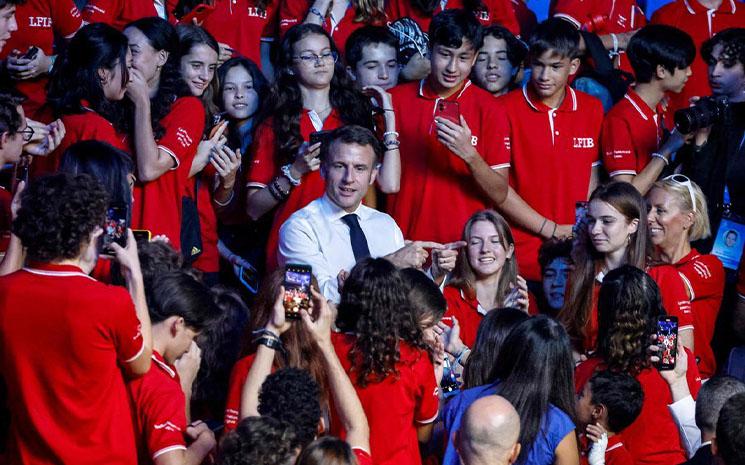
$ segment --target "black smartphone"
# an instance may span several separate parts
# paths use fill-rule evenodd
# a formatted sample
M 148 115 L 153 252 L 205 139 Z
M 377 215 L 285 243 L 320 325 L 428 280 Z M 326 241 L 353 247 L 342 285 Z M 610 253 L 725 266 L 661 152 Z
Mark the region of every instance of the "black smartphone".
M 22 156 L 15 166 L 15 187 L 21 182 L 25 182 L 28 186 L 30 165 L 31 160 L 29 156 Z
M 114 254 L 111 245 L 115 242 L 122 247 L 126 247 L 127 241 L 128 213 L 128 207 L 123 204 L 109 205 L 106 213 L 106 217 L 104 225 L 104 231 L 102 237 L 102 252 L 108 254 Z
M 677 356 L 678 322 L 678 317 L 666 315 L 659 317 L 657 324 L 657 344 L 660 350 L 659 355 L 660 360 L 657 364 L 658 370 L 671 370 L 675 368 Z
M 258 293 L 259 285 L 260 284 L 259 275 L 258 271 L 252 266 L 248 262 L 244 265 L 240 266 L 239 273 L 239 280 L 251 293 L 256 294 Z
M 308 310 L 310 306 L 311 267 L 306 265 L 292 264 L 288 264 L 285 269 L 284 284 L 285 292 L 283 304 L 284 304 L 286 318 L 295 320 L 300 319 L 300 309 Z
M 35 59 L 39 51 L 39 47 L 33 46 L 29 48 L 29 50 L 20 58 L 32 60 Z
M 313 145 L 320 142 L 322 145 L 327 142 L 330 136 L 331 131 L 327 130 L 322 130 L 320 131 L 316 131 L 310 134 L 309 139 L 309 145 Z

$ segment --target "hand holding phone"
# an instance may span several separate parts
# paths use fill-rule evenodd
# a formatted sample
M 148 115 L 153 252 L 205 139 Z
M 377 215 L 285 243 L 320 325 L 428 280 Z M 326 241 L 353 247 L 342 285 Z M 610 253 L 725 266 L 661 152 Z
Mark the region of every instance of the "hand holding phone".
M 459 103 L 456 101 L 443 100 L 439 100 L 436 104 L 434 118 L 442 118 L 451 121 L 457 125 L 461 125 L 460 119 L 461 113 L 460 115 Z
M 107 209 L 105 222 L 103 227 L 102 244 L 102 252 L 109 255 L 115 255 L 111 246 L 114 242 L 123 248 L 127 246 L 128 208 L 125 204 L 113 204 Z
M 658 370 L 673 370 L 676 364 L 678 340 L 678 318 L 674 316 L 664 315 L 659 317 L 657 324 L 657 338 L 656 342 L 659 348 L 658 356 L 660 360 L 657 364 Z
M 296 320 L 300 319 L 300 309 L 310 310 L 310 303 L 311 267 L 306 265 L 292 264 L 288 264 L 285 269 L 284 286 L 285 291 L 283 303 L 285 310 L 285 319 Z

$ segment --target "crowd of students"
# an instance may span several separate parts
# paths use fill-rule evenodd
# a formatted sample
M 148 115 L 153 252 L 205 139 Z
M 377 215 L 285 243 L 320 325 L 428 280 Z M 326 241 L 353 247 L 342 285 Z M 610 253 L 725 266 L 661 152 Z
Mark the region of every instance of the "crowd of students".
M 741 260 L 745 228 L 745 4 L 735 0 L 673 0 L 648 18 L 637 1 L 555 0 L 542 23 L 522 0 L 127 0 L 0 0 L 0 313 L 0 462 L 14 464 L 50 463 L 319 465 L 518 464 L 598 465 L 745 464 L 745 260 Z M 288 287 L 288 270 L 311 270 L 309 296 Z M 675 324 L 673 342 L 659 336 L 663 324 Z M 289 300 L 303 301 L 297 313 L 288 312 Z

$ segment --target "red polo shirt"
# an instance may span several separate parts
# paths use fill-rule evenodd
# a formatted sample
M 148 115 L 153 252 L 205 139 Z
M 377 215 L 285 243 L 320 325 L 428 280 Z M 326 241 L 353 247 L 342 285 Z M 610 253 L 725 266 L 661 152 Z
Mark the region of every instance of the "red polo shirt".
M 529 84 L 496 99 L 507 118 L 509 130 L 507 143 L 511 152 L 509 167 L 510 184 L 517 194 L 541 215 L 558 224 L 573 224 L 575 220 L 575 202 L 587 200 L 592 168 L 600 164 L 599 155 L 599 139 L 603 117 L 603 107 L 596 98 L 567 87 L 565 97 L 559 108 L 550 109 L 538 99 Z M 540 237 L 517 226 L 512 226 L 520 274 L 529 280 L 539 281 L 541 276 L 538 260 L 538 250 L 542 242 Z
M 156 350 L 152 352 L 152 367 L 146 375 L 128 382 L 127 386 L 133 402 L 135 420 L 139 442 L 138 449 L 141 464 L 154 462 L 156 458 L 166 453 L 177 450 L 186 450 L 185 432 L 187 427 L 187 422 L 185 409 L 186 401 L 176 369 L 165 360 Z
M 662 136 L 661 113 L 650 108 L 632 88 L 608 113 L 603 122 L 601 137 L 601 145 L 604 165 L 610 176 L 623 175 L 638 175 L 650 161 L 652 153 L 656 152 L 659 147 Z
M 519 0 L 482 0 L 482 8 L 474 12 L 475 16 L 483 26 L 502 25 L 516 35 L 521 35 L 521 24 L 518 20 L 518 10 L 528 9 L 525 5 L 515 5 L 523 2 Z M 426 34 L 433 16 L 442 11 L 441 2 L 437 2 L 437 6 L 431 16 L 426 16 L 412 4 L 411 0 L 391 0 L 387 6 L 391 20 L 395 20 L 407 16 L 416 21 Z M 463 0 L 447 0 L 445 9 L 465 8 Z M 525 11 L 520 11 L 522 17 L 527 20 L 529 15 L 525 15 Z
M 281 174 L 280 167 L 293 161 L 287 160 L 279 160 L 276 151 L 276 144 L 272 118 L 268 118 L 257 129 L 251 148 L 251 167 L 247 171 L 247 188 L 262 188 L 271 183 L 273 179 Z M 279 228 L 290 215 L 323 195 L 325 188 L 325 184 L 318 170 L 304 175 L 301 185 L 291 188 L 289 197 L 276 208 L 274 215 L 274 219 L 267 242 L 267 270 L 273 270 L 278 266 L 277 257 L 278 238 Z M 335 108 L 322 124 L 314 115 L 312 119 L 310 111 L 304 109 L 300 117 L 300 133 L 304 141 L 309 141 L 310 134 L 315 131 L 335 129 L 344 124 Z
M 90 0 L 85 7 L 83 11 L 83 18 L 87 23 L 102 22 L 108 24 L 119 30 L 123 30 L 128 23 L 139 19 L 148 17 L 159 16 L 154 4 L 154 0 Z
M 92 110 L 86 109 L 83 113 L 63 115 L 61 119 L 65 127 L 65 136 L 57 149 L 46 157 L 33 157 L 32 170 L 34 176 L 55 173 L 58 169 L 65 151 L 75 143 L 87 140 L 96 140 L 108 143 L 114 147 L 128 152 L 129 148 L 126 141 L 126 136 L 116 132 L 112 124 L 104 117 Z
M 633 458 L 624 444 L 622 436 L 617 433 L 608 438 L 608 442 L 605 454 L 605 465 L 635 465 Z M 580 456 L 580 465 L 589 465 L 587 455 L 593 443 L 587 439 L 584 435 L 583 447 L 587 451 L 583 451 Z
M 702 255 L 695 249 L 674 265 L 686 284 L 690 295 L 694 329 L 694 341 L 695 355 L 699 360 L 698 365 L 702 378 L 707 379 L 716 374 L 716 360 L 711 345 L 717 318 L 722 303 L 725 281 L 725 273 L 722 263 L 715 255 Z
M 633 458 L 636 465 L 666 465 L 686 462 L 685 450 L 681 443 L 678 428 L 668 408 L 672 400 L 669 386 L 655 367 L 644 368 L 635 378 L 641 385 L 644 395 L 642 410 L 638 418 L 627 428 L 622 433 L 625 446 Z M 581 392 L 585 384 L 596 370 L 605 369 L 601 359 L 595 357 L 581 363 L 575 370 L 575 386 L 577 394 Z M 696 398 L 701 385 L 701 379 L 692 354 L 686 349 L 688 357 L 687 379 L 691 395 Z
M 484 309 L 479 303 L 477 299 L 469 299 L 462 290 L 452 286 L 446 286 L 443 293 L 447 303 L 446 317 L 456 317 L 460 327 L 460 337 L 462 342 L 469 348 L 473 348 L 475 344 L 478 327 L 489 309 Z
M 257 7 L 258 0 L 219 0 L 214 3 L 215 9 L 205 20 L 202 26 L 215 37 L 218 42 L 225 43 L 235 50 L 237 54 L 249 58 L 261 68 L 260 42 L 272 42 L 277 34 L 277 26 L 278 2 L 274 0 L 269 2 L 264 10 Z
M 182 197 L 189 196 L 193 189 L 188 186 L 188 177 L 192 162 L 203 133 L 205 121 L 204 109 L 200 100 L 195 97 L 189 96 L 177 99 L 172 106 L 170 113 L 162 119 L 161 124 L 166 132 L 157 142 L 157 147 L 168 153 L 175 160 L 175 167 L 161 175 L 158 179 L 144 183 L 138 183 L 135 187 L 132 219 L 133 229 L 146 229 L 151 231 L 153 235 L 163 234 L 167 236 L 175 249 L 180 250 L 180 240 L 182 204 Z
M 723 0 L 719 8 L 715 10 L 709 10 L 703 6 L 696 0 L 676 0 L 655 11 L 651 19 L 651 23 L 664 24 L 674 26 L 687 32 L 692 37 L 698 51 L 704 42 L 723 29 L 734 27 L 743 27 L 745 23 L 745 5 L 738 1 L 732 0 Z M 673 112 L 679 109 L 688 107 L 690 96 L 711 96 L 711 91 L 708 81 L 708 68 L 698 52 L 692 65 L 692 73 L 681 93 L 670 95 L 669 111 Z
M 72 36 L 82 25 L 82 18 L 73 0 L 28 0 L 16 6 L 16 19 L 18 26 L 18 30 L 12 33 L 10 38 L 0 54 L 0 59 L 6 59 L 15 48 L 25 54 L 31 46 L 37 46 L 46 56 L 51 56 L 55 53 L 54 48 L 55 34 L 64 37 Z M 46 103 L 46 86 L 48 82 L 48 73 L 32 79 L 14 81 L 15 88 L 28 97 L 23 106 L 26 116 L 46 123 L 51 122 L 51 112 L 42 110 L 42 106 Z
M 646 25 L 646 18 L 643 11 L 635 0 L 557 0 L 554 6 L 552 15 L 566 19 L 573 23 L 579 29 L 589 29 L 599 35 L 605 35 L 611 33 L 622 33 L 636 30 Z
M 439 389 L 434 373 L 434 369 L 428 353 L 423 350 L 416 349 L 404 342 L 399 342 L 400 360 L 395 364 L 399 376 L 388 376 L 381 382 L 371 383 L 364 387 L 357 386 L 356 373 L 349 356 L 357 336 L 346 334 L 332 334 L 332 341 L 341 362 L 350 377 L 367 417 L 370 429 L 370 443 L 373 462 L 377 465 L 421 465 L 421 461 L 416 431 L 417 426 L 431 423 L 437 418 L 439 405 L 438 395 Z
M 413 240 L 428 240 L 446 243 L 461 238 L 463 227 L 470 216 L 478 210 L 495 207 L 486 194 L 477 185 L 466 163 L 437 140 L 437 133 L 433 117 L 437 104 L 442 98 L 432 92 L 427 80 L 400 85 L 390 90 L 394 109 L 397 115 L 397 129 L 400 134 L 401 174 L 401 185 L 398 193 L 388 196 L 388 210 L 402 230 L 405 238 Z M 502 140 L 498 135 L 504 131 L 503 115 L 499 113 L 494 99 L 489 93 L 466 81 L 462 89 L 446 99 L 459 103 L 460 113 L 466 121 L 472 132 L 472 143 L 480 155 L 493 170 L 508 165 L 508 154 Z
M 678 317 L 679 330 L 694 329 L 694 316 L 682 276 L 678 272 L 674 267 L 667 265 L 662 265 L 649 268 L 647 272 L 659 287 L 662 299 L 663 306 L 668 314 Z M 592 302 L 592 309 L 585 329 L 584 350 L 590 352 L 597 349 L 598 326 L 598 297 L 604 275 L 599 273 L 594 282 Z
M 196 186 L 196 178 L 190 178 L 188 181 L 190 191 L 190 197 L 197 199 L 197 208 L 199 216 L 201 237 L 203 249 L 202 254 L 198 256 L 193 265 L 193 267 L 206 273 L 214 273 L 219 272 L 220 258 L 219 251 L 217 245 L 219 240 L 218 233 L 218 222 L 212 199 L 213 195 L 213 187 L 216 181 L 217 173 L 214 167 L 209 163 L 200 174 L 196 174 L 199 178 L 199 189 L 195 194 L 194 190 Z
M 9 433 L 7 458 L 10 464 L 56 463 L 133 465 L 137 463 L 134 431 L 129 401 L 120 366 L 139 357 L 144 347 L 139 323 L 132 300 L 124 288 L 102 284 L 85 274 L 77 266 L 30 263 L 30 267 L 0 278 L 0 366 L 7 389 L 7 404 L 12 416 Z

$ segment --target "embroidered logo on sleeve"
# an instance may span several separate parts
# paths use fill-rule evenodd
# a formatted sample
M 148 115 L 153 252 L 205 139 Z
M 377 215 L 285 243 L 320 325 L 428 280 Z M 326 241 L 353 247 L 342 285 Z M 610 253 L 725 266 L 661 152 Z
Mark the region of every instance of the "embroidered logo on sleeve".
M 193 142 L 192 138 L 191 138 L 186 130 L 180 127 L 179 127 L 176 132 L 176 136 L 180 144 L 185 148 L 189 147 Z
M 182 430 L 178 426 L 174 424 L 169 421 L 165 421 L 167 422 L 160 424 L 156 424 L 152 427 L 156 430 L 164 430 L 172 432 L 181 432 Z

